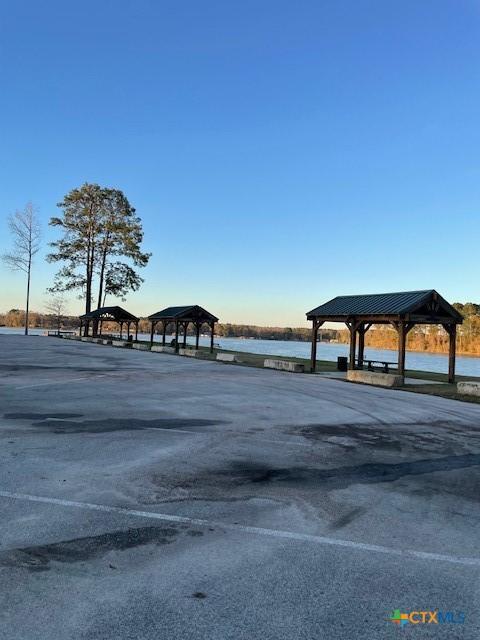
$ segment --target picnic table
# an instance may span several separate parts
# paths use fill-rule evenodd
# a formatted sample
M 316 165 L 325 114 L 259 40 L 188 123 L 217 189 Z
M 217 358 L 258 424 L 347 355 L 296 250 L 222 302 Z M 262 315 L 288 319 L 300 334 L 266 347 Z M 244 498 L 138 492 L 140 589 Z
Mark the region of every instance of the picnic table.
M 50 336 L 58 336 L 71 335 L 75 335 L 76 333 L 75 331 L 63 330 L 48 330 L 47 335 Z
M 374 366 L 383 368 L 383 373 L 389 373 L 390 367 L 394 366 L 395 367 L 399 367 L 397 362 L 386 361 L 374 359 L 366 358 L 364 357 L 362 362 L 357 357 L 356 362 L 358 363 L 359 367 L 363 369 L 363 367 L 366 363 L 367 367 L 367 370 L 374 372 L 376 367 Z

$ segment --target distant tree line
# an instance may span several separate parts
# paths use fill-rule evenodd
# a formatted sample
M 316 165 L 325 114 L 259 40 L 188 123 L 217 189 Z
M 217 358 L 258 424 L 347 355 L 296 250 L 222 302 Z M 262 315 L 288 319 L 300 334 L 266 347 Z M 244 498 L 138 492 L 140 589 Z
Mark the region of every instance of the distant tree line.
M 30 311 L 29 316 L 29 328 L 43 328 L 48 329 L 57 328 L 60 319 L 60 325 L 64 328 L 74 328 L 79 326 L 78 316 L 67 316 L 59 313 L 60 308 L 54 309 L 54 305 L 52 302 L 52 311 L 48 313 L 34 311 Z M 12 309 L 4 313 L 0 313 L 0 326 L 15 328 L 25 327 L 25 310 L 19 309 Z M 46 307 L 51 306 L 47 303 Z
M 219 324 L 216 332 L 219 337 L 236 337 L 251 338 L 267 340 L 302 341 L 310 341 L 311 337 L 311 330 L 308 328 L 274 327 L 264 327 L 252 325 L 239 325 L 227 323 L 228 324 Z M 322 329 L 322 339 L 328 340 L 335 339 L 339 331 L 330 329 Z
M 254 325 L 239 325 L 228 323 L 215 325 L 217 337 L 250 338 L 268 340 L 281 340 L 310 342 L 311 332 L 309 328 L 262 327 Z M 459 354 L 480 355 L 480 305 L 473 303 L 454 303 L 455 308 L 464 316 L 464 323 L 458 328 L 457 343 L 457 350 Z M 408 334 L 407 349 L 415 351 L 448 353 L 448 337 L 442 327 L 419 325 Z M 29 327 L 57 328 L 59 325 L 66 329 L 77 328 L 79 323 L 78 316 L 63 315 L 61 300 L 51 300 L 44 306 L 50 313 L 30 312 Z M 366 335 L 366 346 L 374 348 L 396 349 L 398 345 L 398 336 L 392 326 L 376 325 Z M 0 324 L 9 327 L 24 327 L 25 310 L 12 309 L 0 315 Z M 349 332 L 345 329 L 321 329 L 321 339 L 326 341 L 335 340 L 341 343 L 349 343 Z M 144 317 L 139 323 L 139 332 L 150 333 L 150 322 Z M 119 328 L 113 323 L 104 323 L 104 331 L 115 331 Z M 194 335 L 194 327 L 189 327 L 189 335 Z
M 307 328 L 262 327 L 253 325 L 218 324 L 216 326 L 216 336 L 221 337 L 230 337 L 251 338 L 267 340 L 310 341 L 311 331 Z M 53 299 L 44 306 L 51 313 L 43 313 L 34 311 L 30 313 L 30 328 L 51 328 L 58 323 L 58 318 L 61 317 L 61 326 L 65 328 L 78 327 L 79 323 L 78 316 L 62 315 L 61 301 Z M 0 324 L 9 327 L 20 327 L 24 325 L 25 311 L 18 309 L 13 309 L 0 315 Z M 143 333 L 150 333 L 151 324 L 145 317 L 139 320 L 139 331 Z M 325 329 L 322 332 L 322 339 L 327 340 L 336 339 L 340 331 Z M 103 322 L 104 331 L 119 329 L 115 323 Z M 195 335 L 194 326 L 189 326 L 188 335 Z M 168 328 L 173 331 L 173 324 Z M 157 326 L 157 331 L 161 330 Z M 205 327 L 205 331 L 209 330 Z

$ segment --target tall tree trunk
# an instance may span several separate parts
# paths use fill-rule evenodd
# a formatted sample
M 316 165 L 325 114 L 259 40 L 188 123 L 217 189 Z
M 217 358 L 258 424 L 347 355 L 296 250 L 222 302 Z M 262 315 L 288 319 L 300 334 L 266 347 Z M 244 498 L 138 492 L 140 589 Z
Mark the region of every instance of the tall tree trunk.
M 29 331 L 29 302 L 30 290 L 31 268 L 31 257 L 29 257 L 29 261 L 27 275 L 27 287 L 26 302 L 25 325 L 25 335 L 28 335 Z
M 103 251 L 102 261 L 99 279 L 99 287 L 98 302 L 97 306 L 98 308 L 102 306 L 103 293 L 106 261 L 107 253 L 105 248 Z
M 96 214 L 95 203 L 91 203 L 89 210 L 89 224 L 88 235 L 87 254 L 86 291 L 86 313 L 90 313 L 91 309 L 92 291 L 92 283 L 94 270 L 95 254 L 95 216 Z
M 88 240 L 87 248 L 86 265 L 86 287 L 85 310 L 86 314 L 90 313 L 91 309 L 92 278 L 91 265 L 91 256 L 92 252 L 91 241 L 91 234 Z M 88 336 L 89 326 L 89 320 L 86 318 L 84 332 L 84 336 Z
M 86 314 L 90 313 L 91 307 L 91 277 L 89 273 L 89 263 L 87 263 L 86 284 L 85 312 Z M 84 336 L 88 336 L 89 326 L 89 320 L 86 318 L 84 328 Z
M 94 239 L 91 244 L 91 255 L 90 259 L 89 280 L 89 288 L 90 292 L 89 301 L 89 312 L 91 309 L 91 305 L 93 294 L 93 279 L 94 275 L 95 255 L 95 244 Z M 94 319 L 92 330 L 94 336 L 96 336 L 98 331 L 98 321 Z
M 87 247 L 86 266 L 86 289 L 85 310 L 85 314 L 90 313 L 91 309 L 91 294 L 92 276 L 90 268 L 91 258 L 91 239 L 89 238 Z

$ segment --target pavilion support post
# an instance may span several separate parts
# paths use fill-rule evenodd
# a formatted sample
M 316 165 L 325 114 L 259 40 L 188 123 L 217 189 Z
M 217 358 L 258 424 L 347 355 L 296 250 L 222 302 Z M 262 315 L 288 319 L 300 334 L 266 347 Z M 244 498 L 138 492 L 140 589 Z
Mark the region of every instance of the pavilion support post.
M 138 320 L 135 324 L 135 341 L 138 341 Z
M 166 334 L 167 324 L 164 320 L 162 324 L 163 325 L 162 340 L 162 345 L 165 346 L 166 342 Z
M 153 345 L 154 338 L 154 334 L 155 322 L 153 321 L 151 321 L 151 325 L 150 340 L 150 344 Z
M 405 374 L 406 344 L 407 330 L 406 325 L 404 321 L 400 321 L 396 326 L 398 334 L 398 373 L 402 376 L 406 375 Z
M 82 334 L 82 321 L 80 320 L 79 333 L 80 338 Z
M 199 348 L 200 327 L 200 323 L 198 321 L 195 326 L 196 328 L 196 340 L 195 347 L 197 351 Z
M 183 338 L 183 347 L 185 348 L 187 344 L 187 335 L 188 327 L 189 323 L 187 322 L 184 323 Z
M 179 333 L 179 322 L 177 319 L 175 322 L 175 351 L 178 352 L 179 347 L 178 343 Z
M 361 324 L 358 330 L 359 341 L 358 354 L 358 362 L 359 368 L 363 368 L 364 362 L 365 337 L 365 335 L 369 330 L 372 326 L 372 323 L 361 323 Z
M 324 323 L 313 318 L 312 323 L 311 350 L 311 370 L 312 374 L 316 370 L 317 352 L 318 332 L 320 328 Z
M 314 373 L 316 369 L 316 363 L 317 345 L 318 329 L 318 325 L 317 321 L 313 318 L 312 323 L 311 349 L 311 372 Z
M 363 369 L 363 368 L 365 341 L 366 325 L 363 323 L 361 323 L 358 329 L 358 365 L 359 369 Z
M 215 326 L 215 322 L 212 322 L 211 325 L 211 332 L 210 349 L 210 353 L 213 353 L 214 347 L 214 342 Z
M 349 370 L 355 370 L 356 348 L 357 324 L 354 319 L 349 323 L 346 324 L 349 329 L 350 333 L 350 343 L 349 364 Z
M 449 335 L 449 358 L 448 379 L 448 383 L 455 383 L 455 375 L 456 353 L 456 342 L 457 328 L 455 324 L 450 325 L 444 325 L 445 329 Z
M 390 321 L 390 322 L 396 330 L 398 335 L 398 373 L 403 376 L 405 375 L 406 347 L 406 342 L 408 334 L 415 326 L 415 322 L 406 322 L 402 320 L 398 321 Z
M 120 340 L 122 339 L 123 335 L 123 322 L 120 322 Z
M 130 324 L 132 323 L 128 322 L 127 323 L 127 341 L 130 341 Z

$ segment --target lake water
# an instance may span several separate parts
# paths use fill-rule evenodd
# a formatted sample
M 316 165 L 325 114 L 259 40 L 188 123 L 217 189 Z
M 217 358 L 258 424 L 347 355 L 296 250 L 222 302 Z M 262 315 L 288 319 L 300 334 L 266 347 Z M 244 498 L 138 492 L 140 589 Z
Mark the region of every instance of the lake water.
M 223 349 L 260 354 L 306 358 L 310 358 L 310 342 L 261 340 L 215 337 L 215 344 Z M 447 354 L 407 352 L 406 359 L 406 366 L 410 369 L 444 373 L 448 372 L 448 359 Z M 345 344 L 319 343 L 317 349 L 317 358 L 321 360 L 336 361 L 338 356 L 348 356 L 349 346 Z M 457 356 L 457 362 L 456 371 L 459 375 L 480 377 L 480 357 Z M 365 354 L 366 358 L 388 361 L 397 361 L 397 351 L 365 347 Z M 7 334 L 23 334 L 23 329 L 7 328 L 0 327 L 0 333 Z M 210 345 L 210 337 L 200 337 L 200 345 L 205 346 Z M 30 335 L 40 335 L 44 334 L 44 329 L 30 329 Z M 149 334 L 139 334 L 139 339 L 150 340 Z M 194 338 L 189 337 L 187 342 L 194 345 Z M 157 340 L 161 340 L 160 336 L 156 336 Z
M 216 338 L 215 343 L 225 349 L 261 354 L 310 358 L 310 343 L 291 341 L 247 340 L 235 338 Z M 407 352 L 406 357 L 406 367 L 410 369 L 444 373 L 448 373 L 448 358 L 446 354 Z M 336 361 L 338 356 L 349 356 L 349 346 L 345 344 L 324 343 L 320 342 L 317 346 L 317 356 L 318 360 Z M 460 375 L 480 377 L 480 357 L 457 356 L 456 373 Z M 397 352 L 392 350 L 376 349 L 365 347 L 365 358 L 384 361 L 397 361 Z M 209 344 L 209 339 L 203 339 L 200 344 L 205 345 Z

